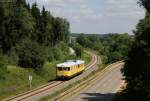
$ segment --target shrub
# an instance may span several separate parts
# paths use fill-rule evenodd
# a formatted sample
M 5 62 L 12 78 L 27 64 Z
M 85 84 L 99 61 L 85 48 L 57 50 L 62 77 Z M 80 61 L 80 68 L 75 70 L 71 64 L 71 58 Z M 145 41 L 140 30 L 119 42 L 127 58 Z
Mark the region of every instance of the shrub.
M 18 64 L 18 65 L 22 67 L 29 68 L 29 67 L 34 69 L 37 70 L 43 67 L 44 63 L 46 59 L 46 52 L 43 46 L 38 46 L 40 45 L 36 42 L 33 42 L 33 41 L 26 39 L 28 40 L 25 40 L 21 43 L 16 46 L 16 50 L 18 54 L 19 59 Z
M 63 60 L 64 59 L 64 55 L 62 51 L 60 51 L 62 50 L 57 47 L 54 47 L 53 50 L 53 54 L 55 59 L 58 60 Z
M 75 50 L 76 56 L 81 58 L 83 55 L 83 50 L 82 46 L 77 43 L 73 43 L 75 44 L 70 44 L 71 47 Z
M 62 51 L 64 55 L 70 55 L 68 54 L 69 52 L 69 48 L 67 44 L 63 42 L 61 42 L 55 46 Z

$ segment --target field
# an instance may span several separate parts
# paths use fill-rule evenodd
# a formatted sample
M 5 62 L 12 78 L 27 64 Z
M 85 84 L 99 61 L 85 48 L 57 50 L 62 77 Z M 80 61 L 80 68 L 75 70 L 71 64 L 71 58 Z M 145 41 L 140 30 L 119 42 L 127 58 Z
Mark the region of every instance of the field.
M 56 78 L 56 74 L 55 65 L 58 63 L 60 63 L 60 61 L 55 61 L 51 63 L 47 62 L 47 64 L 46 62 L 43 68 L 40 72 L 37 73 L 35 72 L 31 69 L 26 68 L 25 70 L 25 68 L 21 68 L 16 66 L 7 66 L 8 70 L 8 73 L 6 75 L 6 79 L 0 81 L 1 82 L 0 85 L 0 100 L 1 100 L 5 98 L 13 96 L 26 91 L 30 90 L 29 79 L 28 81 L 28 76 L 31 75 L 33 76 L 32 84 L 32 88 L 31 89 L 35 88 L 39 86 L 47 83 L 55 79 Z M 86 53 L 84 51 L 83 61 L 84 59 L 87 64 L 90 60 L 90 56 Z

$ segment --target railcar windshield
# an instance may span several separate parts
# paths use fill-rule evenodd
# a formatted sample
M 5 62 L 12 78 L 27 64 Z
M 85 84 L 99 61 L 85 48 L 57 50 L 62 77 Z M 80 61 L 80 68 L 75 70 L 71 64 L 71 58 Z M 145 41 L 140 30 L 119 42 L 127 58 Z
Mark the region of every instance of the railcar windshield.
M 58 67 L 56 68 L 60 71 L 63 71 L 63 68 L 62 67 Z
M 70 71 L 70 68 L 69 67 L 65 67 L 64 70 L 65 71 Z
M 70 68 L 68 67 L 58 67 L 58 70 L 61 71 L 70 71 Z

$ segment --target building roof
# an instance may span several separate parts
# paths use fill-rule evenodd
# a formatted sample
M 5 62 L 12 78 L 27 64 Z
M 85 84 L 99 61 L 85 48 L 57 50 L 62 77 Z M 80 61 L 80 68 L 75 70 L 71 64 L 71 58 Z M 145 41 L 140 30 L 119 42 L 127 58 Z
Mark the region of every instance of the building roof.
M 85 63 L 84 62 L 83 60 L 70 60 L 68 61 L 63 63 L 57 64 L 57 67 L 69 67 L 81 64 Z

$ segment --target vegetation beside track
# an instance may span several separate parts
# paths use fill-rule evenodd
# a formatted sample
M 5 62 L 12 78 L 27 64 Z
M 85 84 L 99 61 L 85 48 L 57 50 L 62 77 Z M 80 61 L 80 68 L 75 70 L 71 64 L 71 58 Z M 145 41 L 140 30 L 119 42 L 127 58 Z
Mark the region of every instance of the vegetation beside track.
M 83 34 L 79 34 L 77 38 L 77 42 L 82 46 L 85 48 L 88 48 L 95 51 L 100 55 L 101 55 L 101 56 L 103 63 L 113 63 L 113 62 L 127 59 L 128 50 L 130 49 L 129 47 L 132 43 L 133 42 L 133 38 L 129 35 L 126 33 L 122 34 L 112 33 L 108 34 L 107 37 L 100 37 L 97 35 L 89 35 L 89 36 L 85 34 L 81 33 Z
M 29 82 L 28 80 L 28 76 L 31 75 L 33 76 L 32 85 L 32 89 L 33 89 L 39 86 L 47 83 L 51 81 L 56 79 L 56 70 L 55 68 L 56 64 L 61 62 L 63 61 L 55 61 L 51 62 L 46 62 L 41 72 L 37 74 L 33 69 L 29 68 L 19 68 L 21 67 L 11 65 L 7 66 L 8 70 L 7 72 L 8 72 L 5 76 L 6 78 L 2 80 L 0 80 L 1 84 L 0 82 L 0 100 L 4 99 L 4 98 L 13 96 L 26 91 L 30 90 Z M 88 54 L 84 51 L 82 59 L 85 60 L 86 63 L 89 63 L 91 59 L 90 58 L 89 54 Z

